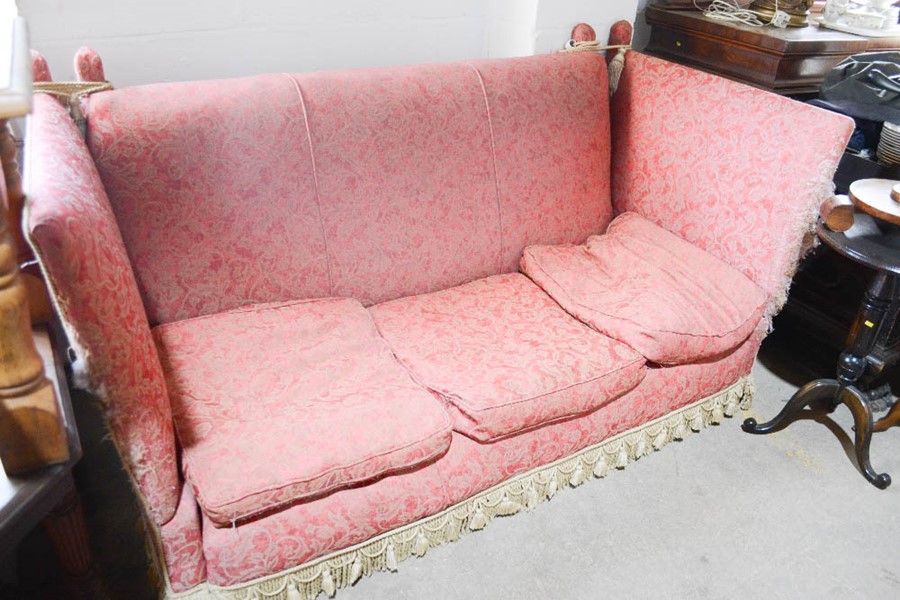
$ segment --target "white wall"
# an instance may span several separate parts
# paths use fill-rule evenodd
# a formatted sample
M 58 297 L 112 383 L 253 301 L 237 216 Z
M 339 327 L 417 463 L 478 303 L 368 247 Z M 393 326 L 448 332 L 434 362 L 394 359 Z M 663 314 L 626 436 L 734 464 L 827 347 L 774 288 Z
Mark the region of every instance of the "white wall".
M 618 0 L 614 2 L 609 0 L 543 0 L 538 3 L 535 37 L 535 53 L 546 53 L 559 49 L 569 39 L 573 26 L 580 22 L 586 22 L 596 30 L 598 40 L 605 43 L 608 37 L 610 26 L 617 21 L 624 19 L 634 23 L 638 0 Z
M 611 23 L 622 18 L 634 20 L 638 0 L 609 1 L 585 0 L 109 0 L 18 0 L 20 12 L 29 22 L 32 46 L 46 55 L 56 81 L 73 78 L 71 62 L 76 48 L 85 45 L 95 48 L 103 58 L 107 77 L 118 87 L 151 82 L 216 78 L 277 71 L 298 71 L 456 60 L 492 56 L 516 56 L 556 50 L 563 46 L 576 22 L 585 21 L 594 26 L 604 41 Z
M 485 42 L 480 56 L 502 57 L 530 55 L 534 53 L 535 26 L 537 17 L 539 0 L 491 0 L 490 4 L 485 33 Z

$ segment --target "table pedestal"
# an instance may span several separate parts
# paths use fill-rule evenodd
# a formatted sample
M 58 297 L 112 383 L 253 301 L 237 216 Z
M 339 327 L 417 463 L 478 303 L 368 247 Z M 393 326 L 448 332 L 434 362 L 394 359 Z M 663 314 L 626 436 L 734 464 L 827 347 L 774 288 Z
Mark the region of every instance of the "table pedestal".
M 773 419 L 760 425 L 753 417 L 745 420 L 742 427 L 747 433 L 764 434 L 781 430 L 808 412 L 807 408 L 817 404 L 831 414 L 841 403 L 849 408 L 853 416 L 855 433 L 855 453 L 858 466 L 865 478 L 881 490 L 891 485 L 891 477 L 886 473 L 877 473 L 870 464 L 869 449 L 872 433 L 883 431 L 900 422 L 900 401 L 895 402 L 886 416 L 876 423 L 873 416 L 872 395 L 864 390 L 867 376 L 871 376 L 875 362 L 874 352 L 878 343 L 889 334 L 896 318 L 900 301 L 900 232 L 897 227 L 876 221 L 867 215 L 857 215 L 855 225 L 845 233 L 834 232 L 826 228 L 821 220 L 817 223 L 817 231 L 822 241 L 842 255 L 875 271 L 863 298 L 844 350 L 838 360 L 836 377 L 832 379 L 817 379 L 800 388 Z
M 870 354 L 875 346 L 898 287 L 898 277 L 890 273 L 880 271 L 874 277 L 867 291 L 849 338 L 847 348 L 839 358 L 836 379 L 817 379 L 807 384 L 795 393 L 780 412 L 769 422 L 760 425 L 754 418 L 747 418 L 741 427 L 748 433 L 765 434 L 781 430 L 796 420 L 807 407 L 817 403 L 824 403 L 828 413 L 832 412 L 841 404 L 847 405 L 853 415 L 855 432 L 855 452 L 858 465 L 866 479 L 881 490 L 891 485 L 891 477 L 886 473 L 877 473 L 870 464 L 869 447 L 873 430 L 880 431 L 892 425 L 886 421 L 900 417 L 900 402 L 896 403 L 887 417 L 878 422 L 876 427 L 867 394 L 859 389 L 855 385 L 865 372 Z

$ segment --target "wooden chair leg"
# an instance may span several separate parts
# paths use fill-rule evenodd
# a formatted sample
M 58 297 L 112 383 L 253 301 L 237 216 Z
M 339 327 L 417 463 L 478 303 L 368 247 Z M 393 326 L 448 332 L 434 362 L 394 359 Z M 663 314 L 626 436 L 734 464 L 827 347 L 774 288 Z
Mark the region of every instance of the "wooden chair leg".
M 68 490 L 55 508 L 43 519 L 42 524 L 60 563 L 67 575 L 67 585 L 69 596 L 73 598 L 106 598 L 102 583 L 97 572 L 90 546 L 82 505 L 72 480 Z

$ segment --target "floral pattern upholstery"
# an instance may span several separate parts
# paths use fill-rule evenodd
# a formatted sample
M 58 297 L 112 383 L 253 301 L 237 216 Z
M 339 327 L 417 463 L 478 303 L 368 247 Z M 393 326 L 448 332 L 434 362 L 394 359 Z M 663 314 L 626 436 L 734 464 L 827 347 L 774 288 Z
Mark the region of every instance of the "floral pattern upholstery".
M 648 369 L 647 375 L 636 388 L 599 410 L 487 444 L 480 443 L 455 432 L 450 449 L 439 461 L 412 471 L 384 478 L 363 488 L 353 488 L 287 509 L 234 528 L 220 528 L 204 517 L 203 540 L 209 581 L 216 585 L 230 585 L 280 571 L 356 544 L 439 511 L 511 477 L 560 458 L 724 388 L 749 372 L 764 330 L 730 354 L 718 361 Z
M 30 52 L 32 60 L 33 82 L 49 82 L 53 80 L 51 72 L 46 58 L 39 52 L 32 49 Z
M 163 84 L 98 93 L 89 98 L 88 142 L 115 211 L 151 323 L 160 324 L 262 302 L 329 296 L 356 297 L 366 305 L 438 290 L 503 271 L 516 271 L 524 245 L 536 243 L 578 243 L 607 226 L 612 210 L 609 198 L 609 125 L 607 99 L 600 100 L 606 68 L 600 55 L 577 53 L 508 60 L 291 75 L 273 75 L 221 81 Z
M 643 376 L 644 358 L 623 344 L 595 332 L 569 316 L 537 286 L 519 273 L 491 277 L 439 292 L 396 300 L 370 309 L 379 330 L 399 360 L 409 369 L 415 379 L 443 399 L 458 431 L 484 443 L 599 408 L 635 386 Z
M 544 427 L 491 444 L 480 444 L 463 436 L 455 435 L 450 450 L 438 464 L 447 490 L 448 506 L 518 474 L 569 455 L 579 450 L 654 419 L 722 389 L 749 373 L 765 329 L 761 329 L 734 351 L 718 360 L 665 367 L 655 366 L 648 368 L 645 377 L 638 386 L 620 398 L 598 410 L 574 419 Z
M 202 583 L 207 579 L 205 558 L 203 554 L 203 541 L 201 525 L 201 513 L 190 485 L 183 485 L 181 497 L 174 517 L 149 534 L 159 540 L 168 581 L 175 592 L 185 591 Z
M 105 82 L 106 78 L 102 60 L 98 53 L 90 47 L 83 47 L 78 49 L 74 57 L 74 66 L 76 77 L 78 81 L 89 82 Z
M 552 296 L 567 311 L 600 332 L 628 344 L 652 361 L 661 364 L 681 364 L 714 357 L 728 352 L 744 341 L 758 324 L 766 305 L 766 294 L 749 279 L 731 266 L 634 213 L 623 213 L 613 221 L 604 235 L 591 236 L 583 246 L 533 246 L 526 249 L 522 261 L 522 270 Z
M 87 374 L 86 386 L 96 392 L 105 406 L 113 435 L 125 462 L 146 500 L 154 522 L 161 524 L 173 517 L 181 492 L 177 468 L 171 408 L 161 368 L 130 263 L 100 178 L 82 139 L 64 108 L 51 97 L 36 94 L 28 141 L 29 159 L 25 185 L 27 190 L 26 219 L 30 241 L 52 287 L 54 301 L 79 361 L 75 366 Z
M 634 211 L 742 271 L 769 295 L 768 315 L 772 316 L 783 304 L 806 234 L 811 232 L 818 206 L 832 191 L 832 177 L 854 126 L 852 119 L 716 76 L 631 51 L 612 108 L 613 135 L 612 188 L 616 212 Z
M 493 142 L 501 232 L 501 272 L 517 271 L 523 249 L 530 244 L 581 243 L 588 235 L 604 231 L 612 216 L 609 173 L 610 127 L 606 91 L 606 66 L 602 57 L 594 53 L 559 53 L 520 59 L 475 61 L 471 64 L 477 71 L 484 89 Z
M 151 324 L 158 324 L 226 310 L 249 304 L 329 295 L 328 271 L 304 120 L 293 80 L 282 74 L 232 80 L 154 85 L 103 92 L 89 96 L 88 142 L 113 206 Z
M 296 75 L 296 80 L 307 112 L 310 137 L 332 281 L 331 295 L 355 297 L 367 305 L 408 295 L 438 290 L 494 273 L 499 269 L 499 223 L 491 151 L 491 137 L 483 95 L 475 72 L 463 63 Z
M 604 61 L 593 52 L 447 65 L 158 85 L 99 93 L 90 97 L 88 142 L 97 170 L 62 109 L 48 97 L 36 97 L 29 166 L 29 231 L 76 352 L 106 406 L 112 432 L 154 522 L 172 592 L 189 591 L 200 582 L 228 586 L 289 569 L 428 516 L 506 480 L 722 390 L 748 372 L 765 330 L 764 324 L 731 353 L 675 366 L 649 365 L 622 376 L 621 387 L 638 386 L 593 411 L 592 399 L 572 395 L 569 415 L 558 404 L 482 420 L 485 443 L 449 429 L 478 426 L 467 412 L 428 393 L 395 361 L 362 306 L 465 283 L 498 295 L 495 308 L 516 335 L 498 334 L 493 356 L 509 356 L 513 347 L 526 348 L 516 369 L 546 351 L 554 368 L 519 382 L 527 393 L 603 366 L 601 359 L 635 356 L 631 350 L 567 318 L 520 275 L 490 276 L 516 270 L 525 246 L 579 244 L 607 227 L 614 212 L 634 211 L 737 268 L 767 293 L 769 314 L 779 306 L 802 239 L 850 129 L 845 119 L 631 52 L 615 104 L 612 158 Z M 407 316 L 434 303 L 426 295 L 372 308 L 397 326 L 396 338 L 420 354 L 446 350 L 428 323 L 457 323 L 490 307 L 467 304 L 466 290 L 437 298 L 457 311 L 428 316 L 419 341 L 399 331 Z M 327 473 L 313 462 L 343 452 L 359 457 L 380 445 L 385 454 Z M 369 421 L 382 428 L 375 441 L 326 435 L 336 429 L 359 432 Z M 297 342 L 328 326 L 355 332 L 311 346 Z M 353 421 L 329 419 L 330 401 L 361 407 Z M 470 357 L 477 351 L 453 326 L 445 338 Z M 523 334 L 524 305 L 540 315 L 533 339 Z M 366 400 L 345 392 L 373 379 L 385 378 Z M 384 440 L 410 440 L 416 451 L 393 456 Z M 509 383 L 486 368 L 478 375 L 496 391 Z M 313 399 L 293 392 L 317 378 L 321 394 Z M 782 131 L 807 133 L 808 144 L 793 147 Z M 572 343 L 550 351 L 548 342 L 568 332 Z M 343 295 L 357 298 L 296 303 L 297 299 Z M 169 392 L 148 321 L 165 358 Z M 464 371 L 445 391 L 472 384 Z M 769 114 L 751 123 L 739 115 Z M 172 410 L 180 443 L 176 454 Z M 599 352 L 577 354 L 579 345 Z
M 315 500 L 293 505 L 270 515 L 233 527 L 220 527 L 204 515 L 202 524 L 203 546 L 209 582 L 218 585 L 229 585 L 283 570 L 332 551 L 359 543 L 377 535 L 435 513 L 446 507 L 445 482 L 435 461 L 425 466 L 379 479 L 363 487 L 351 487 Z
M 450 422 L 439 402 L 417 385 L 394 359 L 364 308 L 353 299 L 325 299 L 254 306 L 159 326 L 153 330 L 168 383 L 182 455 L 183 472 L 205 514 L 216 524 L 229 525 L 283 506 L 428 462 L 445 452 L 450 442 Z

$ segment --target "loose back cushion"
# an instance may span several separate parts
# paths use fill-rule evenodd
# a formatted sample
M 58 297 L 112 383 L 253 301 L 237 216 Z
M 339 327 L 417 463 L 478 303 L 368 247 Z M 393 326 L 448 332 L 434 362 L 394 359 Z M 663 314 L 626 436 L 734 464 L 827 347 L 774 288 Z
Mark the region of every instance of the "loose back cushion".
M 605 235 L 591 236 L 583 246 L 537 246 L 526 249 L 522 263 L 523 270 L 569 312 L 597 330 L 628 344 L 653 362 L 664 364 L 683 364 L 720 356 L 740 345 L 758 325 L 766 304 L 766 294 L 747 277 L 726 263 L 634 213 L 625 213 L 614 220 Z

